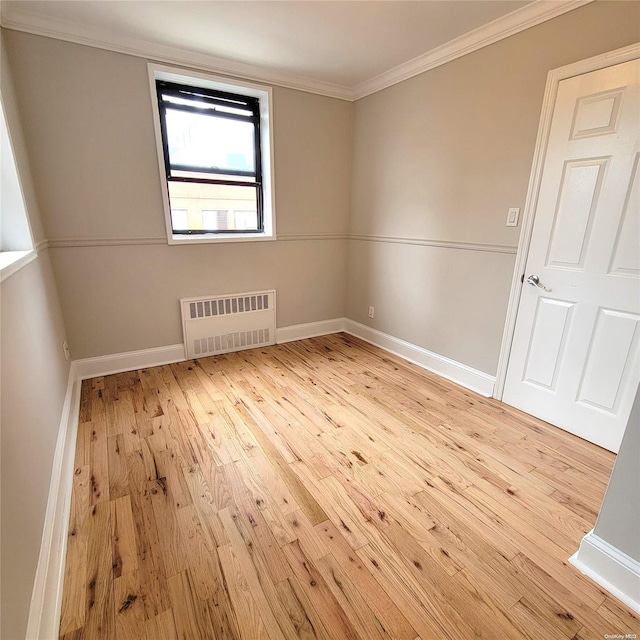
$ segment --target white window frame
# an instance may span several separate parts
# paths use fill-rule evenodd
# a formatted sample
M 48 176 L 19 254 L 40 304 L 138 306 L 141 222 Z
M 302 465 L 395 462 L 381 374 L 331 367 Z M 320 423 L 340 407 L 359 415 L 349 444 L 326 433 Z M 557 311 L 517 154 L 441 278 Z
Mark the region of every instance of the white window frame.
M 160 179 L 162 186 L 162 195 L 168 244 L 187 244 L 268 241 L 276 239 L 276 227 L 274 177 L 273 173 L 274 163 L 272 120 L 272 89 L 269 87 L 201 72 L 182 69 L 153 63 L 148 63 L 148 72 Z M 161 130 L 158 100 L 156 89 L 156 80 L 164 80 L 181 84 L 241 94 L 258 98 L 260 105 L 260 129 L 262 160 L 263 200 L 263 232 L 236 234 L 232 233 L 200 234 L 174 234 L 172 225 Z

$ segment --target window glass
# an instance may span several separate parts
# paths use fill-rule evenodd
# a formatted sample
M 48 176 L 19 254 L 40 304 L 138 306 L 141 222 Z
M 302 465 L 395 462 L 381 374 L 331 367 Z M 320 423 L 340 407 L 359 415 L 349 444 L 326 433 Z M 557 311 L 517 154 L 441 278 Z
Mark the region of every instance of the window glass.
M 0 251 L 23 251 L 32 249 L 33 245 L 27 216 L 27 212 L 22 192 L 16 164 L 5 118 L 4 110 L 0 99 Z
M 175 110 L 167 109 L 166 118 L 169 158 L 172 166 L 196 169 L 214 169 L 249 172 L 254 172 L 255 136 L 253 123 Z
M 173 224 L 176 229 L 186 230 L 189 228 L 188 217 L 188 209 L 172 208 L 171 213 Z
M 257 213 L 255 210 L 251 211 L 245 210 L 235 210 L 234 214 L 235 222 L 235 229 L 249 229 L 254 228 L 257 223 Z
M 232 228 L 230 224 L 230 213 L 227 209 L 221 210 L 216 210 L 202 209 L 202 224 L 205 229 L 220 230 L 228 230 Z
M 217 184 L 171 181 L 168 186 L 172 209 L 173 228 L 182 232 L 193 232 L 241 231 L 256 230 L 258 222 L 258 213 L 257 190 L 255 186 L 240 186 L 225 184 Z M 237 215 L 238 210 L 242 215 Z

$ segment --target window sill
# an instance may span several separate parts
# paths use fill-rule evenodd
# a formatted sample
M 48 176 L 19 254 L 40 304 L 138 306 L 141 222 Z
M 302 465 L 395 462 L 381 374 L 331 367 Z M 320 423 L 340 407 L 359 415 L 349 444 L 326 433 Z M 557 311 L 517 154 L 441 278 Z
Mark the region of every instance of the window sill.
M 276 239 L 275 234 L 255 233 L 257 234 L 207 234 L 191 235 L 187 236 L 183 235 L 171 235 L 168 240 L 169 245 L 180 245 L 214 243 L 227 243 L 271 241 Z
M 6 251 L 0 252 L 0 282 L 2 282 L 25 266 L 37 257 L 37 253 L 34 249 L 26 251 Z

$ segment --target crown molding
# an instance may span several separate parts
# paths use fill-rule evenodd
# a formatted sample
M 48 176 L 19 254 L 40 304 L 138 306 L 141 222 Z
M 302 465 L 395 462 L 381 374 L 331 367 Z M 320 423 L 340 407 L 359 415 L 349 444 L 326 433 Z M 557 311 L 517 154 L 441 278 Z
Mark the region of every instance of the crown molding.
M 463 35 L 441 46 L 427 52 L 354 87 L 352 100 L 357 100 L 377 92 L 415 76 L 442 65 L 551 19 L 590 3 L 595 0 L 535 0 L 534 2 Z
M 250 64 L 235 61 L 178 47 L 165 45 L 119 34 L 109 29 L 83 26 L 67 20 L 53 19 L 33 13 L 12 5 L 10 9 L 0 17 L 0 26 L 5 28 L 133 56 L 159 62 L 222 75 L 229 77 L 276 85 L 281 87 L 294 89 L 349 101 L 353 101 L 353 89 L 349 87 Z
M 437 67 L 503 39 L 594 1 L 590 0 L 535 0 L 530 4 L 495 20 L 426 53 L 353 87 L 330 83 L 290 73 L 230 60 L 181 48 L 161 44 L 121 35 L 109 29 L 82 26 L 70 21 L 51 19 L 12 5 L 8 13 L 0 16 L 0 26 L 6 28 L 133 56 L 168 64 L 224 75 L 229 77 L 271 84 L 349 101 L 354 101 Z

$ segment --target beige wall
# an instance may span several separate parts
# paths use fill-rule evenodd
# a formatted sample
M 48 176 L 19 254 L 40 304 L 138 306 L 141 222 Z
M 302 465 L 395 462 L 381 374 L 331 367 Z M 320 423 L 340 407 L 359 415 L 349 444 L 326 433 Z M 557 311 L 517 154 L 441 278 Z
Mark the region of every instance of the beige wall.
M 182 335 L 178 299 L 202 294 L 259 290 L 275 288 L 277 292 L 277 327 L 343 316 L 346 263 L 346 240 L 320 240 L 222 244 L 218 245 L 176 246 L 158 245 L 144 246 L 88 247 L 50 250 L 59 286 L 62 305 L 69 334 L 73 342 L 74 358 L 79 358 L 182 343 Z
M 47 251 L 0 285 L 1 376 L 1 541 L 2 563 L 0 607 L 2 611 L 1 637 L 10 639 L 24 638 L 28 611 L 40 549 L 52 470 L 52 466 L 68 378 L 68 364 L 63 358 L 62 343 L 65 338 L 63 320 Z
M 638 454 L 640 450 L 640 389 L 639 387 L 629 420 L 596 525 L 594 529 L 595 534 L 640 563 L 640 465 L 638 465 Z
M 524 206 L 547 72 L 551 69 L 640 40 L 640 2 L 595 2 L 356 102 L 351 232 L 359 235 L 517 246 L 519 229 L 505 227 L 507 208 Z M 495 375 L 515 255 L 363 240 L 350 241 L 347 316 L 488 373 Z M 376 319 L 367 319 L 368 305 L 375 305 Z
M 353 240 L 349 244 L 349 274 L 348 317 L 435 352 L 481 370 L 489 370 L 492 361 L 480 359 L 487 345 L 476 345 L 476 339 L 500 344 L 513 264 L 513 255 L 411 245 Z M 367 316 L 369 304 L 375 306 L 375 317 L 372 321 Z M 486 305 L 487 295 L 492 295 L 493 305 Z
M 182 341 L 178 298 L 275 287 L 278 295 L 277 326 L 285 326 L 343 316 L 344 305 L 347 240 L 326 238 L 322 235 L 344 235 L 348 230 L 353 105 L 343 101 L 276 87 L 273 91 L 276 213 L 279 241 L 171 247 L 166 244 L 160 180 L 155 144 L 146 60 L 17 32 L 7 31 L 6 39 L 35 180 L 42 205 L 42 216 L 46 235 L 53 245 L 69 239 L 88 246 L 97 240 L 116 239 L 115 246 L 52 247 L 51 252 L 74 359 L 178 343 Z M 158 244 L 126 245 L 126 241 L 146 238 Z M 283 239 L 291 235 L 314 235 L 311 239 Z
M 65 338 L 64 326 L 48 252 L 44 251 L 35 260 L 0 284 L 0 388 L 1 550 L 2 560 L 0 590 L 0 606 L 2 613 L 0 637 L 14 640 L 24 638 L 29 606 L 39 554 L 56 442 L 67 383 L 69 365 L 63 358 L 62 343 Z M 5 63 L 6 57 L 3 53 L 1 75 L 3 100 L 24 191 L 25 200 L 36 242 L 43 238 L 27 156 L 14 98 L 10 74 Z

